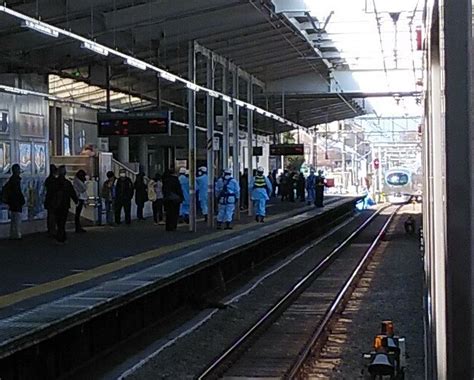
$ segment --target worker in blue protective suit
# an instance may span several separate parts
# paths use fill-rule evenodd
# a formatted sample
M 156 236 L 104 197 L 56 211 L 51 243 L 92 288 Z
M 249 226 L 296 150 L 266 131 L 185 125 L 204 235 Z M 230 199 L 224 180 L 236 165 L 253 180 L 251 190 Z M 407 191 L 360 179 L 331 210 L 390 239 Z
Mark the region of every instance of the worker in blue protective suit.
M 180 206 L 180 219 L 186 223 L 189 223 L 190 200 L 190 188 L 189 179 L 186 174 L 186 168 L 180 168 L 179 175 L 178 179 L 181 186 L 182 191 L 183 195 L 183 201 Z
M 249 185 L 249 189 L 251 192 L 251 198 L 253 202 L 255 211 L 255 218 L 257 222 L 263 223 L 266 215 L 266 204 L 269 199 L 269 195 L 273 192 L 272 184 L 268 178 L 264 176 L 264 170 L 262 166 L 257 169 L 256 175 L 252 179 Z
M 232 172 L 230 169 L 226 169 L 223 176 L 217 182 L 215 186 L 215 191 L 218 202 L 217 228 L 220 229 L 225 221 L 225 229 L 232 229 L 232 223 L 235 207 L 240 197 L 240 187 L 238 182 L 232 176 Z
M 314 202 L 315 202 L 315 195 L 316 189 L 315 191 L 316 183 L 316 179 L 315 170 L 311 167 L 310 172 L 310 173 L 306 180 L 307 201 L 307 204 L 310 205 Z
M 208 182 L 207 167 L 199 167 L 196 180 L 196 186 L 198 193 L 198 199 L 202 213 L 206 222 L 208 218 Z

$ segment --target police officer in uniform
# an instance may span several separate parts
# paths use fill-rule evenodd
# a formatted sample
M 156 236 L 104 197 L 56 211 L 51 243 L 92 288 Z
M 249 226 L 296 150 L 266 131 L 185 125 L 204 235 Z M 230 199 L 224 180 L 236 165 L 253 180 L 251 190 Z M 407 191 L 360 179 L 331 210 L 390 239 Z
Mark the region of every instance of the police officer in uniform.
M 263 223 L 266 215 L 266 203 L 269 199 L 269 196 L 273 191 L 271 182 L 268 178 L 264 176 L 264 170 L 262 166 L 257 169 L 256 175 L 252 179 L 249 186 L 250 191 L 252 191 L 252 200 L 254 204 L 255 212 L 256 217 L 255 218 L 257 222 Z
M 315 194 L 315 206 L 318 207 L 323 207 L 324 194 L 325 182 L 325 178 L 323 175 L 323 171 L 319 169 L 317 177 L 316 175 Z
M 220 229 L 225 221 L 225 229 L 232 229 L 232 223 L 235 207 L 240 196 L 240 187 L 238 182 L 233 178 L 231 169 L 225 169 L 223 177 L 219 178 L 215 186 L 215 191 L 218 202 L 217 228 Z

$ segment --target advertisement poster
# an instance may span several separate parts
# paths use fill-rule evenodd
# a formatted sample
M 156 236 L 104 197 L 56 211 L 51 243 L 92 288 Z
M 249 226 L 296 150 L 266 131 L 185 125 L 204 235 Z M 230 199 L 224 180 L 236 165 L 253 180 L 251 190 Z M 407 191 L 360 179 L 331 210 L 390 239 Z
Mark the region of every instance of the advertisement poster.
M 4 111 L 1 111 L 0 114 L 0 133 L 5 134 L 9 132 L 9 121 L 8 112 Z
M 20 133 L 23 137 L 44 137 L 45 132 L 44 123 L 44 118 L 42 115 L 28 114 L 24 113 L 20 113 L 19 117 Z
M 32 165 L 32 159 L 31 144 L 29 143 L 20 143 L 19 146 L 19 151 L 20 161 L 19 163 L 22 170 L 26 173 L 31 173 Z
M 34 153 L 35 173 L 38 174 L 45 174 L 46 172 L 46 149 L 45 144 L 34 144 Z
M 6 174 L 10 170 L 11 164 L 11 154 L 10 143 L 6 142 L 0 142 L 0 174 Z

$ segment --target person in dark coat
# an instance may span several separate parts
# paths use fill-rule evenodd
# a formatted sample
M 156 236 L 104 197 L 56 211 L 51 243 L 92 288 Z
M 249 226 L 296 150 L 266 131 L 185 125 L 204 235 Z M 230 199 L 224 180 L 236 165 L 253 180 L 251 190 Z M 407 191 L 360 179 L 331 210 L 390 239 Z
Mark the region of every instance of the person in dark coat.
M 288 198 L 290 202 L 295 202 L 295 190 L 298 176 L 296 172 L 291 172 L 288 177 Z
M 306 183 L 305 178 L 303 173 L 300 173 L 298 177 L 296 186 L 297 188 L 297 198 L 302 202 L 306 201 L 305 200 L 305 185 Z
M 9 208 L 11 221 L 10 224 L 10 240 L 20 240 L 22 237 L 21 230 L 22 210 L 25 203 L 25 199 L 21 189 L 21 179 L 20 175 L 21 171 L 19 164 L 14 164 L 12 167 L 12 174 L 9 180 L 4 186 L 2 190 L 2 201 L 7 204 Z
M 86 182 L 86 172 L 82 169 L 77 172 L 75 177 L 73 180 L 73 187 L 79 200 L 76 207 L 75 214 L 75 229 L 76 233 L 83 233 L 87 231 L 81 227 L 81 215 L 82 211 L 85 206 L 88 199 L 87 187 Z
M 279 190 L 279 194 L 281 197 L 281 201 L 287 200 L 289 196 L 289 185 L 290 187 L 289 180 L 290 182 L 288 170 L 286 170 L 281 174 L 280 179 Z
M 249 201 L 248 194 L 248 170 L 249 169 L 245 168 L 243 173 L 240 177 L 240 183 L 239 183 L 241 191 L 240 205 L 241 210 L 247 209 L 248 207 L 248 199 Z
M 324 190 L 326 183 L 325 178 L 323 175 L 323 171 L 319 169 L 317 177 L 316 175 L 315 196 L 315 206 L 318 207 L 322 207 L 325 205 L 323 204 L 324 198 Z
M 66 223 L 71 203 L 71 199 L 76 204 L 78 204 L 79 200 L 71 182 L 66 177 L 66 167 L 63 165 L 58 168 L 58 177 L 52 184 L 52 199 L 51 207 L 54 211 L 57 231 L 56 238 L 59 243 L 63 243 L 67 240 L 66 231 Z
M 147 186 L 144 173 L 140 172 L 137 176 L 134 184 L 135 194 L 135 202 L 137 206 L 137 220 L 144 220 L 143 213 L 144 206 L 146 201 L 148 201 Z
M 46 179 L 44 183 L 45 191 L 46 189 L 44 206 L 47 211 L 47 232 L 50 237 L 56 237 L 56 227 L 55 214 L 52 205 L 53 193 L 54 183 L 57 179 L 58 175 L 58 170 L 55 164 L 50 164 L 50 174 Z
M 271 197 L 276 197 L 279 192 L 278 186 L 279 186 L 277 179 L 278 175 L 278 170 L 276 169 L 275 168 L 272 172 L 272 176 L 273 184 L 272 182 L 273 188 L 273 189 Z
M 163 187 L 164 205 L 166 216 L 166 231 L 175 231 L 177 228 L 180 206 L 184 199 L 184 197 L 180 183 L 173 169 L 168 169 L 165 173 L 163 177 Z
M 119 177 L 116 181 L 115 190 L 115 221 L 118 226 L 121 222 L 121 213 L 123 207 L 125 216 L 125 221 L 127 225 L 131 225 L 131 201 L 133 197 L 134 193 L 134 186 L 130 178 L 126 176 L 126 172 L 124 169 L 120 169 L 119 173 Z

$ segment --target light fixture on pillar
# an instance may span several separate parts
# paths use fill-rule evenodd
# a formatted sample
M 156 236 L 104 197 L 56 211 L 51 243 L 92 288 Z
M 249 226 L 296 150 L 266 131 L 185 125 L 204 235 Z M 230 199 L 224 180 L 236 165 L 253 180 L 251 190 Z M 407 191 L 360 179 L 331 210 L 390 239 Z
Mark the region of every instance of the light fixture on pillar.
M 54 29 L 50 26 L 39 21 L 33 20 L 26 20 L 22 22 L 21 26 L 27 28 L 31 29 L 46 35 L 57 38 L 59 35 L 58 31 Z
M 146 63 L 139 60 L 135 59 L 131 57 L 128 57 L 125 62 L 128 65 L 139 69 L 144 71 L 147 69 L 147 65 Z
M 109 50 L 104 47 L 100 45 L 93 42 L 86 41 L 81 44 L 81 48 L 89 50 L 104 56 L 108 56 L 109 54 Z
M 160 71 L 158 74 L 158 77 L 162 78 L 170 82 L 176 82 L 177 78 L 174 75 L 164 71 Z
M 186 82 L 186 87 L 191 90 L 197 92 L 200 90 L 200 86 L 197 85 L 191 82 Z

